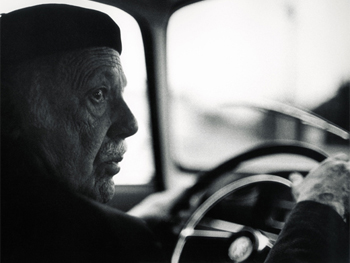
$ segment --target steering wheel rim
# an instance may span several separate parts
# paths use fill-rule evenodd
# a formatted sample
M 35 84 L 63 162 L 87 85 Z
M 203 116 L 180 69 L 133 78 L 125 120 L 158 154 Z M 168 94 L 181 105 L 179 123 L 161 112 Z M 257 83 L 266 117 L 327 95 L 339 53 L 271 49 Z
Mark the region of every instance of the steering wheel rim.
M 200 190 L 206 188 L 228 171 L 233 171 L 243 162 L 260 157 L 276 154 L 295 154 L 310 158 L 318 162 L 322 162 L 328 155 L 319 149 L 309 145 L 309 144 L 298 142 L 272 142 L 274 143 L 263 144 L 253 148 L 250 150 L 232 158 L 220 165 L 202 175 L 202 176 L 194 186 L 187 191 L 185 195 L 188 197 Z M 291 187 L 291 182 L 285 178 L 275 175 L 262 174 L 258 175 L 254 175 L 238 179 L 220 189 L 210 196 L 194 211 L 181 231 L 172 256 L 171 262 L 175 263 L 179 262 L 188 234 L 193 232 L 195 227 L 202 218 L 210 209 L 227 196 L 243 187 L 254 183 L 271 182 L 279 183 L 288 187 Z M 217 176 L 212 176 L 216 174 Z
M 321 162 L 327 158 L 328 154 L 320 149 L 314 146 L 307 143 L 294 141 L 281 141 L 274 141 L 261 144 L 233 157 L 212 169 L 211 170 L 202 172 L 198 177 L 199 178 L 195 184 L 191 187 L 186 190 L 178 204 L 175 204 L 172 210 L 173 210 L 175 214 L 178 208 L 181 205 L 183 200 L 188 198 L 200 190 L 204 189 L 210 185 L 222 175 L 229 171 L 232 171 L 238 167 L 242 163 L 256 158 L 261 157 L 267 156 L 275 154 L 294 154 L 304 156 L 316 161 Z

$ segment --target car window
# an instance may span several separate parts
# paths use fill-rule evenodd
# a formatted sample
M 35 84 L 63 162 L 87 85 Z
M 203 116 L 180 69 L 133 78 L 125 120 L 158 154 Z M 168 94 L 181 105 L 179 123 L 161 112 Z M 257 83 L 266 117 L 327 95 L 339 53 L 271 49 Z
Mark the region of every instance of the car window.
M 320 147 L 331 153 L 339 151 L 349 152 L 348 134 L 341 129 L 349 130 L 349 118 L 350 38 L 348 33 L 350 29 L 349 2 L 345 0 L 335 2 L 331 0 L 318 1 L 314 0 L 301 1 L 277 0 L 216 0 L 196 3 L 181 9 L 174 13 L 170 20 L 168 28 L 168 56 L 169 86 L 172 98 L 171 109 L 171 125 L 173 133 L 173 157 L 175 162 L 186 168 L 199 170 L 212 168 L 221 162 L 261 142 L 280 139 L 304 141 Z M 340 135 L 341 139 L 336 139 L 322 130 L 330 128 L 323 121 L 313 121 L 311 111 L 329 120 L 343 129 L 331 128 L 331 132 Z
M 123 49 L 121 57 L 123 68 L 127 78 L 128 84 L 125 90 L 124 96 L 127 103 L 137 119 L 139 124 L 139 130 L 135 135 L 127 139 L 128 150 L 121 165 L 121 171 L 114 178 L 115 184 L 144 184 L 148 183 L 152 180 L 154 173 L 153 153 L 150 132 L 150 123 L 149 110 L 146 89 L 147 81 L 143 46 L 141 34 L 139 27 L 135 19 L 125 12 L 119 9 L 109 6 L 90 1 L 75 0 L 73 1 L 53 1 L 56 3 L 65 3 L 99 10 L 108 14 L 115 20 L 121 29 Z M 6 0 L 1 2 L 0 13 L 6 13 L 16 9 L 39 4 L 46 3 L 48 1 L 32 1 L 26 0 L 18 1 Z

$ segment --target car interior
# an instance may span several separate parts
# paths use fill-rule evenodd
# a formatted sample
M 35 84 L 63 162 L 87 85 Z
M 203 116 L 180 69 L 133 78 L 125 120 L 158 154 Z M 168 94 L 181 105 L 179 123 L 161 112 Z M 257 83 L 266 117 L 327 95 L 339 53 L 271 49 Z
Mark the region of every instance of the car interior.
M 121 28 L 123 47 L 122 64 L 129 83 L 124 92 L 126 101 L 138 120 L 139 130 L 137 134 L 127 139 L 128 150 L 122 163 L 121 172 L 115 177 L 116 191 L 108 205 L 126 212 L 151 194 L 171 189 L 183 189 L 183 197 L 173 206 L 171 219 L 159 228 L 158 235 L 163 244 L 167 258 L 173 262 L 263 262 L 275 242 L 289 213 L 295 205 L 290 188 L 289 174 L 296 172 L 305 175 L 328 156 L 341 152 L 349 154 L 349 141 L 350 39 L 348 35 L 350 28 L 350 3 L 346 0 L 333 1 L 249 0 L 122 0 L 18 1 L 4 0 L 0 9 L 2 14 L 22 7 L 52 2 L 76 5 L 99 10 L 110 15 Z

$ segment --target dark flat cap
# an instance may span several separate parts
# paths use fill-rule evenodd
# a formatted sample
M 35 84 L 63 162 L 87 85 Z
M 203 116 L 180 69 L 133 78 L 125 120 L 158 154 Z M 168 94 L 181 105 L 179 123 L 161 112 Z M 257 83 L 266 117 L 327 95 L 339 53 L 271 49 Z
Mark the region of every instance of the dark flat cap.
M 101 12 L 93 10 L 62 4 L 45 4 L 17 10 L 1 16 L 1 59 L 2 65 L 15 64 L 27 60 L 61 52 L 96 47 L 110 47 L 121 53 L 122 48 L 119 27 L 109 16 Z

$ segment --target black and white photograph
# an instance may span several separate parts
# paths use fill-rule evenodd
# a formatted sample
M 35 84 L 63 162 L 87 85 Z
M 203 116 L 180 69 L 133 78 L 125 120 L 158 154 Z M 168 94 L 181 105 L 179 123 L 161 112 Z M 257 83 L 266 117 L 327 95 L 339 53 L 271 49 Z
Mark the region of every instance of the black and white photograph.
M 0 11 L 1 183 L 1 262 L 8 263 L 272 263 L 349 263 L 350 154 L 350 0 L 1 0 Z

